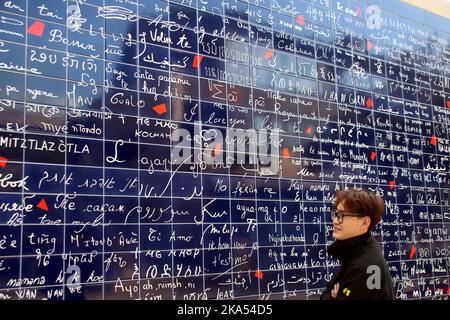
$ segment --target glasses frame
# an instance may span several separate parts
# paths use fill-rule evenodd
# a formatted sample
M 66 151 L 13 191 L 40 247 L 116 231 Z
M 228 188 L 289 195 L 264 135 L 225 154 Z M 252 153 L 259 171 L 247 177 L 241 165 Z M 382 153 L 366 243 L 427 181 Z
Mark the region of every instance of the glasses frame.
M 335 218 L 337 218 L 338 224 L 342 224 L 345 216 L 358 217 L 364 217 L 360 215 L 351 214 L 344 211 L 342 211 L 334 209 L 335 210 L 331 210 L 331 214 L 332 220 L 333 222 Z

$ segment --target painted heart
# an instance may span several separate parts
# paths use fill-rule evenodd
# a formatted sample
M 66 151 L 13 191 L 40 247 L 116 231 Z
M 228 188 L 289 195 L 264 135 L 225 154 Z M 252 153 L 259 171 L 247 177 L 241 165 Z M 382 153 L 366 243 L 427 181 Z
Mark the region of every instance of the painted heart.
M 0 167 L 5 168 L 7 164 L 8 160 L 7 158 L 0 156 Z
M 200 55 L 196 55 L 194 58 L 193 65 L 194 68 L 198 69 L 200 66 L 200 64 L 203 58 L 204 57 Z
M 49 211 L 48 206 L 44 198 L 42 198 L 38 204 L 37 207 L 38 208 L 45 211 Z
M 268 49 L 265 54 L 264 57 L 265 60 L 269 60 L 273 55 L 273 51 L 270 49 Z
M 152 109 L 159 115 L 161 115 L 167 112 L 167 108 L 165 103 L 163 103 L 153 107 Z
M 28 29 L 27 32 L 30 34 L 40 37 L 42 37 L 45 28 L 45 24 L 39 21 L 35 21 Z
M 416 250 L 415 246 L 413 244 L 410 252 L 410 259 L 412 259 L 414 257 Z
M 299 25 L 304 26 L 305 24 L 304 17 L 302 14 L 300 17 L 299 15 L 296 19 L 296 21 Z

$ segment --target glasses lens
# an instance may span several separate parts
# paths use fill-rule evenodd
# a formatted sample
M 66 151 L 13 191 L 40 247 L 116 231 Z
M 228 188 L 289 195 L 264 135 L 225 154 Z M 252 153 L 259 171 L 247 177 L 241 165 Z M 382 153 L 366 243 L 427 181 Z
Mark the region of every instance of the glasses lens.
M 336 217 L 338 222 L 338 223 L 342 223 L 343 221 L 343 217 L 344 215 L 342 213 L 335 210 L 332 210 L 331 213 L 332 219 L 333 221 Z

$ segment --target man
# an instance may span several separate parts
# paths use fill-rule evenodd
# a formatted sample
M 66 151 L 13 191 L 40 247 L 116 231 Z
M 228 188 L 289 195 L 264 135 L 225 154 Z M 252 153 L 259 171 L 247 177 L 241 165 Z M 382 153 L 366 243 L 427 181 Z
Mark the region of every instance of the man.
M 332 211 L 333 225 L 333 237 L 336 241 L 327 249 L 328 253 L 341 261 L 341 267 L 338 273 L 331 279 L 322 295 L 320 300 L 373 300 L 377 299 L 388 300 L 393 299 L 393 288 L 392 281 L 387 264 L 382 254 L 378 243 L 373 237 L 371 233 L 372 228 L 379 222 L 384 208 L 384 200 L 375 193 L 364 190 L 351 189 L 336 193 L 334 205 L 336 209 Z

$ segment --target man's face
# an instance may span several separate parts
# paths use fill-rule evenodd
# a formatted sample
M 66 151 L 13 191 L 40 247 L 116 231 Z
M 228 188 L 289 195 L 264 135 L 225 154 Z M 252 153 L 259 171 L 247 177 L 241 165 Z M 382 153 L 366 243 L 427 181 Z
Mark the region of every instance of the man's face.
M 349 213 L 345 209 L 345 201 L 341 201 L 337 207 L 336 210 L 344 213 L 343 223 L 339 223 L 338 219 L 336 218 L 333 219 L 333 238 L 337 240 L 345 240 L 350 238 L 355 237 L 367 232 L 367 224 L 364 223 L 364 220 L 368 217 L 360 217 L 348 216 L 344 214 Z

